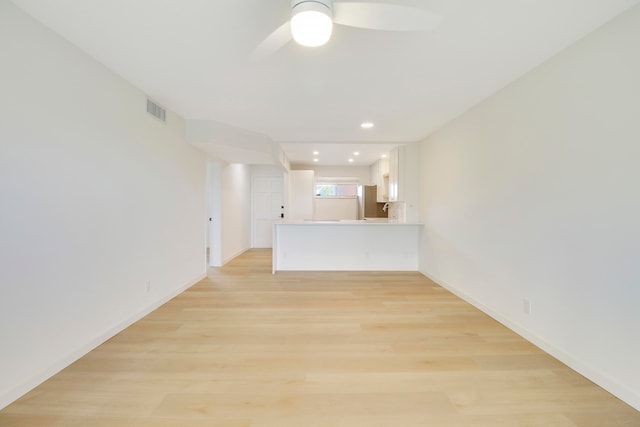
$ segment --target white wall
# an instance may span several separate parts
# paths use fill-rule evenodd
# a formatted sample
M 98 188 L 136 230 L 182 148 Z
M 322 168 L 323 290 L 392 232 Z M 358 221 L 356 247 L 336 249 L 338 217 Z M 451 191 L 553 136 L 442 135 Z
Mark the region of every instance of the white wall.
M 222 230 L 222 263 L 225 264 L 251 247 L 251 165 L 231 164 L 222 166 L 222 198 L 221 202 Z
M 257 177 L 283 177 L 284 172 L 282 168 L 278 166 L 270 165 L 251 165 L 251 174 L 252 178 Z
M 0 234 L 0 405 L 1 408 L 43 380 L 205 275 L 205 156 L 185 142 L 183 119 L 168 111 L 166 125 L 147 114 L 144 94 L 19 11 L 8 1 L 0 0 Z
M 222 266 L 222 225 L 221 221 L 222 215 L 222 168 L 223 162 L 217 159 L 209 158 L 207 162 L 207 187 L 208 211 L 207 234 L 206 243 L 209 250 L 209 266 L 214 267 Z
M 315 198 L 313 218 L 315 220 L 354 220 L 358 219 L 358 198 L 341 198 L 319 197 Z
M 217 159 L 210 159 L 208 164 L 209 194 L 210 199 L 209 208 L 209 216 L 212 220 L 210 224 L 210 265 L 214 267 L 220 267 L 250 248 L 251 238 L 251 166 L 240 164 L 229 164 Z
M 637 121 L 640 109 L 640 6 L 635 8 L 563 52 L 454 121 L 421 144 L 422 219 L 427 223 L 423 237 L 420 270 L 473 302 L 640 410 L 640 341 L 637 334 L 640 323 L 640 220 L 640 167 L 640 128 Z M 526 299 L 532 303 L 531 315 L 525 315 L 522 302 Z
M 405 149 L 404 164 L 399 166 L 404 169 L 403 189 L 401 191 L 403 202 L 400 215 L 408 222 L 420 222 L 420 181 L 419 179 L 421 166 L 420 163 L 420 155 L 421 145 L 417 143 L 408 143 L 404 145 Z
M 316 178 L 321 177 L 354 177 L 358 179 L 358 183 L 362 185 L 370 185 L 371 181 L 370 166 L 304 166 L 302 167 L 295 167 L 294 170 L 313 170 Z
M 288 172 L 288 197 L 285 199 L 288 206 L 288 213 L 286 216 L 288 220 L 299 220 L 312 219 L 314 215 L 314 195 L 315 191 L 314 182 L 314 172 L 310 170 L 294 170 Z

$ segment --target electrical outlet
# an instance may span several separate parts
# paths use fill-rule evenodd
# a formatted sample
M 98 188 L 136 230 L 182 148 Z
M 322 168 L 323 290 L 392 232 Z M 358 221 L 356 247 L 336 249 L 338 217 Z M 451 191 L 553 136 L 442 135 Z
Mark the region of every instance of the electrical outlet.
M 523 299 L 523 310 L 525 314 L 530 315 L 532 312 L 532 308 L 530 300 L 526 299 Z
M 151 286 L 151 281 L 149 280 L 147 280 L 145 284 L 145 292 L 148 293 L 150 292 Z

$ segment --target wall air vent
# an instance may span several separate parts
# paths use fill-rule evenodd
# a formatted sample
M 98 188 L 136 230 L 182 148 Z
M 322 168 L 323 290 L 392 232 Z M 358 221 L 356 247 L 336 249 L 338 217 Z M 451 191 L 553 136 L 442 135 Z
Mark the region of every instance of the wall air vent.
M 147 112 L 152 115 L 154 116 L 163 122 L 166 122 L 166 111 L 165 109 L 149 99 L 147 99 Z

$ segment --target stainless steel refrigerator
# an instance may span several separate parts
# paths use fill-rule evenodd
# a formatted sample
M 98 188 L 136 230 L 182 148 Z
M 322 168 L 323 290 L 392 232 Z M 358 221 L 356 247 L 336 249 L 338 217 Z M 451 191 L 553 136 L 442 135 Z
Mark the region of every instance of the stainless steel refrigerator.
M 362 219 L 372 217 L 377 217 L 378 208 L 377 203 L 377 185 L 370 186 L 366 186 L 360 185 L 358 188 L 358 219 Z

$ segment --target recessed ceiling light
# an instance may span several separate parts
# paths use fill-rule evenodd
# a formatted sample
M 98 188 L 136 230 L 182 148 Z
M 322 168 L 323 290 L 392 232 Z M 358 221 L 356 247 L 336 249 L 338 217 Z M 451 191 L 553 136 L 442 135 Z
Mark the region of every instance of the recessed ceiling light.
M 349 158 L 348 160 L 351 164 L 352 162 L 353 164 L 354 160 L 353 158 Z
M 387 158 L 387 154 L 383 154 L 382 153 L 381 158 Z
M 360 154 L 360 153 L 356 151 L 357 152 L 352 153 L 355 155 L 353 156 L 359 156 Z
M 314 158 L 313 160 L 314 162 L 318 162 L 320 160 L 318 158 Z
M 361 124 L 361 127 L 365 129 L 369 129 L 374 127 L 374 123 L 370 122 L 365 122 Z
M 319 152 L 317 151 L 313 151 L 313 155 L 319 155 Z

